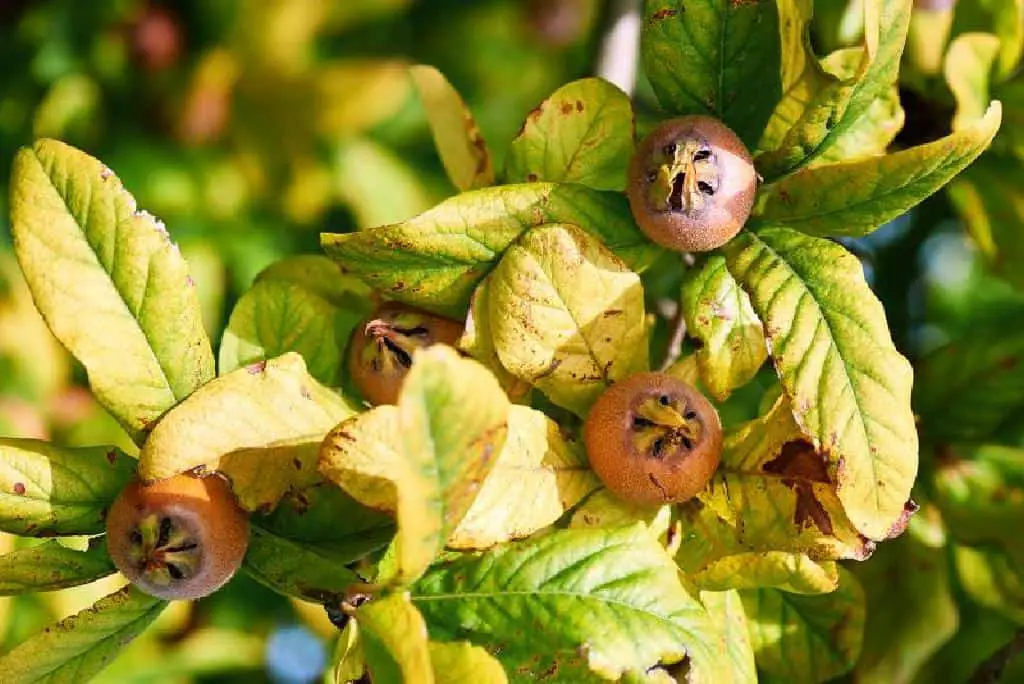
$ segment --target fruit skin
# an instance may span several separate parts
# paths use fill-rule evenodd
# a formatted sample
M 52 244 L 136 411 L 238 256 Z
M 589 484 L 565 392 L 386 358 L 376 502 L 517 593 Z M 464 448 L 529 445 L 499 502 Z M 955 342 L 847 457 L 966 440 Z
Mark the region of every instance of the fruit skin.
M 708 116 L 694 115 L 664 121 L 641 142 L 631 160 L 627 193 L 632 213 L 639 227 L 653 241 L 669 249 L 686 252 L 708 251 L 724 244 L 739 232 L 749 216 L 755 199 L 758 177 L 748 150 L 732 130 L 716 119 Z
M 432 314 L 398 302 L 388 302 L 381 305 L 369 319 L 355 329 L 348 347 L 348 368 L 353 381 L 365 400 L 375 405 L 397 403 L 403 380 L 411 366 L 411 358 L 415 350 L 439 343 L 455 346 L 464 331 L 463 323 Z
M 241 565 L 249 540 L 249 517 L 239 508 L 226 480 L 216 475 L 201 478 L 184 473 L 147 484 L 135 479 L 128 484 L 113 503 L 106 517 L 108 550 L 119 571 L 144 592 L 166 600 L 193 599 L 208 595 L 225 584 Z M 166 520 L 171 520 L 170 540 L 155 550 L 141 548 L 140 537 L 146 537 L 145 524 L 155 520 L 159 526 Z M 188 576 L 178 579 L 167 575 L 167 564 L 161 562 L 161 547 L 168 558 L 180 558 L 187 567 Z M 163 536 L 162 527 L 158 527 L 159 536 Z
M 607 487 L 621 498 L 636 504 L 653 506 L 688 500 L 704 489 L 719 465 L 722 448 L 722 427 L 715 407 L 694 387 L 668 374 L 648 372 L 636 374 L 618 382 L 599 396 L 584 422 L 583 437 L 591 466 Z M 638 427 L 637 417 L 647 422 Z M 687 439 L 693 448 L 687 448 Z

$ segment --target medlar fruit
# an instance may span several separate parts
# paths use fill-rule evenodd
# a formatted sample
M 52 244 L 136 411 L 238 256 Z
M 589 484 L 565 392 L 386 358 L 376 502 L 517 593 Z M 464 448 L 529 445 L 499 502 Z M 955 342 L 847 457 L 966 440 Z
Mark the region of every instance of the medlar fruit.
M 669 120 L 661 124 L 640 143 L 630 163 L 627 193 L 632 213 L 639 227 L 653 241 L 669 249 L 686 252 L 708 251 L 726 243 L 743 227 L 752 209 L 757 187 L 757 175 L 750 154 L 740 139 L 725 125 L 713 117 L 693 115 Z
M 403 380 L 412 365 L 413 351 L 439 343 L 454 346 L 460 338 L 464 327 L 462 323 L 429 313 L 401 303 L 387 302 L 379 307 L 369 320 L 356 328 L 350 341 L 348 367 L 354 383 L 364 398 L 373 405 L 396 404 Z
M 722 448 L 722 430 L 717 411 L 703 395 L 691 385 L 664 373 L 647 372 L 631 376 L 615 384 L 599 396 L 584 423 L 583 439 L 592 468 L 607 487 L 623 499 L 639 505 L 658 505 L 689 500 L 704 488 L 719 465 Z
M 241 565 L 249 541 L 249 524 L 247 515 L 237 504 L 227 481 L 217 475 L 201 478 L 185 473 L 147 484 L 137 480 L 128 484 L 111 506 L 106 519 L 108 550 L 118 570 L 145 593 L 167 600 L 194 599 L 208 595 L 225 584 Z

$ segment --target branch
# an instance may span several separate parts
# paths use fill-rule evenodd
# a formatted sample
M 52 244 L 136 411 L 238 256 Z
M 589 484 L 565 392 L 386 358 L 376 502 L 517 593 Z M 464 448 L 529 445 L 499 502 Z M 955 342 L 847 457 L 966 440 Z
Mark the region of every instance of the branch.
M 628 95 L 632 95 L 635 85 L 639 52 L 641 19 L 640 0 L 612 0 L 609 27 L 603 39 L 597 65 L 597 75 L 617 86 Z

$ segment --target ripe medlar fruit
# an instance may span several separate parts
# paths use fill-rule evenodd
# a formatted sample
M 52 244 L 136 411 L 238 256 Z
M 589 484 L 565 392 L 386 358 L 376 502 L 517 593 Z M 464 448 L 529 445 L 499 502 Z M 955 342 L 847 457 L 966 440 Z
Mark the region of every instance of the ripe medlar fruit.
M 462 323 L 429 313 L 401 303 L 387 302 L 379 307 L 371 318 L 356 328 L 349 345 L 348 368 L 354 383 L 364 398 L 373 405 L 396 404 L 403 380 L 412 365 L 413 351 L 439 343 L 455 346 L 464 331 Z
M 693 115 L 669 120 L 661 124 L 640 143 L 630 163 L 627 193 L 632 213 L 639 227 L 653 241 L 669 249 L 686 252 L 708 251 L 726 243 L 742 228 L 752 209 L 757 187 L 757 175 L 750 154 L 740 139 L 725 125 L 713 117 Z
M 216 475 L 201 478 L 185 473 L 147 484 L 137 480 L 128 484 L 111 506 L 106 519 L 108 550 L 118 570 L 145 593 L 167 600 L 194 599 L 208 595 L 225 584 L 241 565 L 249 541 L 249 524 L 247 514 L 238 506 L 226 480 Z
M 664 373 L 647 372 L 631 376 L 615 384 L 599 396 L 584 423 L 583 439 L 592 468 L 608 488 L 623 499 L 639 505 L 658 505 L 689 500 L 704 488 L 719 465 L 722 448 L 722 430 L 717 411 L 703 395 L 691 385 Z

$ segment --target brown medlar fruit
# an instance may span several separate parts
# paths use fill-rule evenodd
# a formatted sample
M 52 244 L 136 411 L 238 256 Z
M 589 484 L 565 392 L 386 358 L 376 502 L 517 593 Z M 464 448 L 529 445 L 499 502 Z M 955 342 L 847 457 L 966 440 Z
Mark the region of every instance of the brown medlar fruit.
M 395 302 L 387 302 L 379 307 L 371 318 L 356 328 L 349 345 L 348 368 L 354 383 L 364 398 L 373 405 L 396 403 L 405 377 L 412 365 L 413 354 L 416 349 L 425 348 L 438 343 L 454 346 L 460 338 L 464 327 L 462 323 Z
M 584 422 L 583 439 L 592 468 L 609 489 L 623 499 L 641 505 L 658 505 L 689 500 L 705 487 L 719 465 L 722 448 L 722 429 L 716 409 L 697 389 L 679 379 L 663 373 L 646 372 L 633 375 L 615 384 L 599 396 Z
M 224 585 L 241 565 L 249 540 L 249 518 L 238 505 L 227 481 L 217 475 L 201 478 L 185 473 L 147 484 L 136 479 L 128 484 L 113 503 L 106 517 L 107 544 L 110 555 L 119 571 L 144 592 L 166 600 L 193 599 L 208 595 Z
M 640 143 L 630 163 L 627 193 L 632 213 L 639 227 L 653 241 L 669 249 L 685 252 L 704 252 L 723 245 L 740 231 L 750 214 L 756 193 L 758 177 L 749 152 L 735 133 L 714 117 L 693 115 L 669 120 L 661 124 Z

